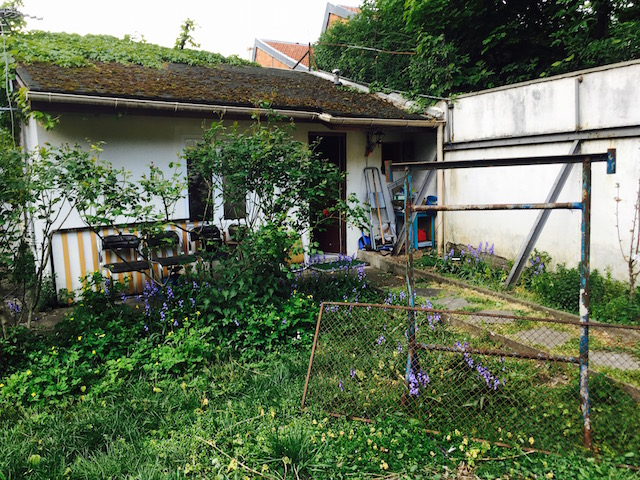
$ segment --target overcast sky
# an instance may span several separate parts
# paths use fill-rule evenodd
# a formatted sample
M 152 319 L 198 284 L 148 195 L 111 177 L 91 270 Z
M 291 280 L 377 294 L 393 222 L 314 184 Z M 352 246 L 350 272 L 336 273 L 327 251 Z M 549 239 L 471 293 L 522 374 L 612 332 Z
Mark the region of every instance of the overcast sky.
M 235 54 L 248 60 L 255 38 L 306 43 L 316 41 L 320 33 L 327 0 L 185 0 L 168 2 L 161 0 L 24 0 L 23 13 L 43 18 L 39 20 L 28 19 L 28 29 L 85 34 L 109 34 L 121 38 L 126 34 L 142 36 L 148 42 L 172 47 L 179 33 L 181 24 L 188 18 L 195 20 L 198 25 L 193 36 L 203 49 L 227 55 Z M 330 3 L 351 6 L 359 6 L 363 0 L 339 0 Z

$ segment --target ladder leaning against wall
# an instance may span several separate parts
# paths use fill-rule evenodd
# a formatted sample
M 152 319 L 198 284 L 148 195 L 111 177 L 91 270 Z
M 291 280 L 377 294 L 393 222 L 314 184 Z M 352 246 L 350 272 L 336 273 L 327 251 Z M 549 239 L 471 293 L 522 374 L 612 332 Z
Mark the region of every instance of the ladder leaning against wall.
M 371 246 L 374 250 L 391 250 L 397 239 L 395 228 L 395 218 L 389 210 L 382 183 L 380 172 L 377 167 L 365 167 L 364 174 L 366 190 L 366 197 L 369 208 L 369 231 Z

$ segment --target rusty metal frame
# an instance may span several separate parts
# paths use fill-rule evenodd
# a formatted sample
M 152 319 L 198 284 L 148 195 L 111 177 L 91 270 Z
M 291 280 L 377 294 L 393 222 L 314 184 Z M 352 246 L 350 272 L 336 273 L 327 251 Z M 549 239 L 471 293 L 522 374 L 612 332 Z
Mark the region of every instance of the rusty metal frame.
M 579 375 L 580 405 L 583 417 L 583 445 L 588 449 L 592 448 L 591 433 L 590 408 L 588 385 L 589 308 L 590 247 L 591 179 L 591 163 L 596 162 L 616 163 L 616 149 L 609 149 L 606 153 L 565 155 L 453 161 L 443 162 L 398 163 L 393 165 L 393 169 L 405 170 L 405 225 L 407 225 L 412 212 L 419 211 L 474 211 L 497 210 L 525 210 L 580 209 L 582 213 L 581 230 L 581 242 L 580 325 L 582 329 L 580 340 Z M 411 170 L 440 170 L 510 166 L 523 166 L 557 164 L 574 164 L 582 162 L 582 202 L 542 203 L 442 205 L 430 206 L 423 205 L 411 206 Z M 407 285 L 410 305 L 413 306 L 414 297 L 413 292 L 414 279 L 413 250 L 409 241 L 409 231 L 405 243 L 407 258 Z M 407 364 L 407 379 L 410 367 L 414 362 L 413 357 L 416 349 L 410 348 Z M 408 329 L 411 334 L 412 320 L 409 316 Z
M 579 358 L 562 356 L 557 356 L 541 354 L 530 354 L 519 352 L 504 352 L 499 350 L 462 348 L 430 344 L 418 344 L 418 348 L 423 350 L 438 351 L 442 351 L 456 353 L 464 353 L 477 354 L 485 356 L 504 357 L 545 361 L 560 363 L 566 363 L 579 364 Z

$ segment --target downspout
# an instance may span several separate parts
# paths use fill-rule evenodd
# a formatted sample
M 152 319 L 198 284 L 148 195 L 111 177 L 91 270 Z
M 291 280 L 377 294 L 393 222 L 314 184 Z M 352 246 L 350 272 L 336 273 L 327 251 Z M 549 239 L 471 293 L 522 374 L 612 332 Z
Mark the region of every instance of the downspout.
M 437 253 L 441 258 L 444 254 L 444 212 L 438 211 L 436 216 L 437 234 Z M 444 132 L 444 125 L 440 122 L 437 129 L 437 155 L 436 162 L 444 162 L 443 140 Z M 444 194 L 445 188 L 444 181 L 444 170 L 438 169 L 436 178 L 438 203 L 442 205 L 444 204 Z

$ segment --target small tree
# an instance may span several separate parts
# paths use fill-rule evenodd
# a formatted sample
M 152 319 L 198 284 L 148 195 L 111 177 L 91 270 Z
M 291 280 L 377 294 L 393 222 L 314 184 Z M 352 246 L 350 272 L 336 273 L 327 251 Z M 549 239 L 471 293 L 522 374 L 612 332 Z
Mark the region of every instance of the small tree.
M 353 196 L 347 201 L 341 200 L 340 187 L 345 177 L 335 166 L 322 160 L 307 143 L 294 140 L 291 135 L 292 124 L 283 123 L 282 119 L 269 114 L 264 122 L 257 115 L 252 125 L 243 132 L 236 123 L 230 128 L 226 128 L 221 121 L 213 124 L 196 147 L 185 151 L 186 160 L 208 188 L 207 197 L 208 206 L 206 210 L 209 221 L 214 219 L 214 204 L 247 205 L 239 215 L 244 222 L 245 230 L 231 261 L 221 267 L 225 275 L 232 271 L 228 279 L 230 283 L 239 281 L 246 286 L 253 285 L 255 290 L 271 294 L 281 277 L 286 274 L 281 267 L 301 236 L 313 229 L 321 229 L 331 216 L 339 212 L 351 219 L 361 216 L 363 210 L 353 206 L 357 200 Z M 324 215 L 314 215 L 314 205 L 330 205 Z
M 197 25 L 194 20 L 187 18 L 181 26 L 181 30 L 179 35 L 175 43 L 174 48 L 176 49 L 183 50 L 187 44 L 188 44 L 194 48 L 199 48 L 200 44 L 196 43 L 193 38 L 192 33 L 195 29 Z
M 620 185 L 616 184 L 617 193 L 615 198 L 616 204 L 616 226 L 620 249 L 623 258 L 627 265 L 628 272 L 629 292 L 629 298 L 633 300 L 635 292 L 635 286 L 640 271 L 640 181 L 639 179 L 638 189 L 636 195 L 636 201 L 634 207 L 634 213 L 632 223 L 629 232 L 629 242 L 628 249 L 625 251 L 621 234 L 619 208 L 621 200 L 620 195 Z

